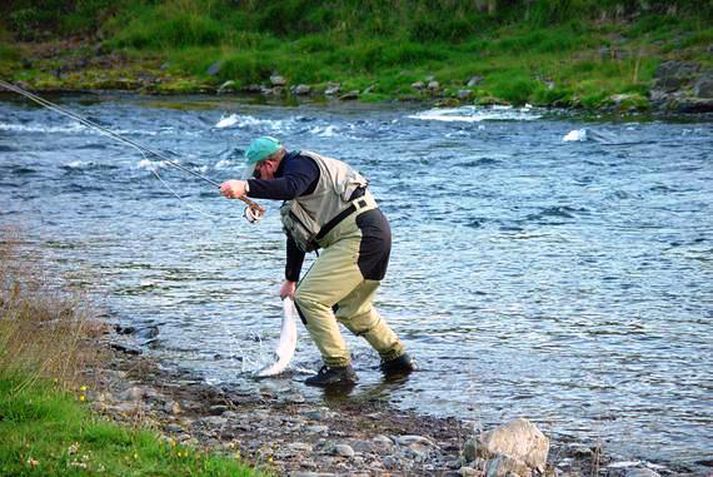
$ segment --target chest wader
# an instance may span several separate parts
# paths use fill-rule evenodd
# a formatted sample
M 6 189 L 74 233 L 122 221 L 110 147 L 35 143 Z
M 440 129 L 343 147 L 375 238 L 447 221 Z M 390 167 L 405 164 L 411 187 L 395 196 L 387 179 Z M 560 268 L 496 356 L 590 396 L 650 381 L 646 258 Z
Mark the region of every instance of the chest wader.
M 330 367 L 343 367 L 350 363 L 349 351 L 339 329 L 338 321 L 356 335 L 363 336 L 380 355 L 383 361 L 393 359 L 404 354 L 404 347 L 400 340 L 378 313 L 372 304 L 375 293 L 386 272 L 391 248 L 390 226 L 370 193 L 366 190 L 364 195 L 344 204 L 354 206 L 354 210 L 345 216 L 324 235 L 318 234 L 316 239 L 322 251 L 308 272 L 298 284 L 295 295 L 295 302 L 301 317 L 322 356 L 324 363 Z M 324 178 L 326 165 L 317 161 Z

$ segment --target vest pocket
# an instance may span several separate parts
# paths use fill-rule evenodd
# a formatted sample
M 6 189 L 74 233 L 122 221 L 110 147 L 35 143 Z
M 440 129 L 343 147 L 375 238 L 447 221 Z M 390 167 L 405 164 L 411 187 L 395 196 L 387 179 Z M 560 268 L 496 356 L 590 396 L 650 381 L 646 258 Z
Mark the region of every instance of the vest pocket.
M 313 222 L 307 217 L 302 217 L 296 211 L 296 204 L 291 201 L 286 201 L 280 208 L 281 218 L 284 230 L 295 242 L 298 247 L 305 252 L 311 252 L 317 250 L 319 247 L 315 238 L 319 230 L 316 226 L 311 227 L 307 224 Z

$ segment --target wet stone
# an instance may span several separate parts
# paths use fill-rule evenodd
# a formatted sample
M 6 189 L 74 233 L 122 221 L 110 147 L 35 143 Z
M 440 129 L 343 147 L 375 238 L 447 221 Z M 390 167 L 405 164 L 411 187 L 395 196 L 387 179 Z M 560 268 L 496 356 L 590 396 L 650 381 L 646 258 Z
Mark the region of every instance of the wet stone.
M 322 425 L 313 425 L 311 426 L 306 426 L 304 430 L 308 433 L 319 434 L 327 434 L 329 430 L 328 426 Z
M 660 477 L 660 474 L 650 469 L 644 468 L 633 469 L 628 471 L 625 475 L 625 477 Z
M 180 425 L 173 423 L 169 423 L 163 428 L 166 432 L 175 434 L 179 433 L 184 432 L 184 430 Z
M 352 447 L 346 444 L 337 444 L 334 448 L 333 453 L 336 455 L 349 458 L 354 457 L 355 453 Z

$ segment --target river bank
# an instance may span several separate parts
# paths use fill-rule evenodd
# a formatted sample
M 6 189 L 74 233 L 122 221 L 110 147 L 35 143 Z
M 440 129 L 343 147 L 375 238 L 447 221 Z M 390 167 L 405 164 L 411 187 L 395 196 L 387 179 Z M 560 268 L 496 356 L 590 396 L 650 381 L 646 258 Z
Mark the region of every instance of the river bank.
M 351 475 L 425 475 L 466 476 L 503 475 L 510 468 L 503 464 L 491 468 L 495 459 L 474 458 L 468 451 L 468 441 L 482 433 L 479 423 L 455 418 L 440 418 L 396 410 L 378 397 L 354 400 L 342 391 L 325 392 L 322 401 L 311 402 L 300 392 L 302 377 L 289 370 L 286 377 L 265 380 L 257 394 L 227 385 L 212 386 L 193 373 L 173 364 L 156 362 L 123 339 L 119 342 L 108 340 L 113 349 L 107 368 L 91 371 L 91 377 L 101 390 L 88 393 L 93 410 L 120 422 L 148 425 L 162 433 L 170 441 L 240 457 L 260 469 L 280 475 L 306 476 Z M 546 467 L 541 472 L 545 475 L 571 476 L 654 477 L 658 475 L 696 475 L 686 469 L 624 458 L 602 448 L 600 443 L 583 443 L 565 439 L 551 439 Z M 386 387 L 400 385 L 385 382 Z M 522 447 L 531 445 L 521 441 Z
M 364 86 L 338 76 L 333 80 L 315 83 L 295 82 L 275 69 L 261 81 L 248 83 L 233 79 L 222 80 L 221 71 L 225 61 L 215 60 L 201 75 L 175 68 L 164 56 L 156 54 L 131 54 L 121 50 L 110 50 L 101 44 L 71 39 L 64 41 L 18 44 L 22 59 L 9 68 L 6 64 L 2 75 L 21 87 L 43 93 L 82 93 L 123 92 L 147 95 L 174 95 L 197 94 L 212 95 L 228 98 L 236 95 L 258 104 L 269 102 L 284 105 L 296 105 L 304 102 L 327 103 L 358 101 L 365 102 L 417 102 L 439 107 L 506 105 L 519 105 L 531 101 L 537 106 L 569 109 L 575 111 L 614 114 L 650 113 L 662 115 L 713 112 L 713 70 L 704 63 L 683 59 L 675 59 L 658 62 L 649 79 L 635 92 L 622 93 L 604 88 L 596 94 L 596 99 L 576 95 L 566 98 L 554 94 L 549 98 L 535 98 L 527 95 L 518 100 L 507 95 L 499 95 L 489 89 L 484 77 L 478 75 L 456 78 L 433 74 L 413 76 L 414 81 L 393 90 L 383 89 L 391 79 L 371 80 Z M 552 90 L 555 84 L 547 82 L 546 87 Z
M 383 102 L 417 101 L 444 106 L 510 104 L 622 113 L 655 111 L 681 113 L 713 111 L 713 63 L 711 56 L 710 10 L 687 0 L 651 5 L 643 1 L 626 4 L 591 2 L 482 2 L 371 2 L 363 9 L 354 9 L 350 2 L 338 1 L 327 6 L 318 3 L 273 1 L 239 3 L 218 0 L 208 3 L 194 1 L 149 3 L 121 1 L 111 5 L 96 1 L 74 4 L 45 4 L 28 0 L 1 7 L 4 18 L 0 23 L 0 77 L 38 91 L 122 90 L 150 94 L 250 94 L 256 101 L 279 100 L 288 105 L 302 100 Z

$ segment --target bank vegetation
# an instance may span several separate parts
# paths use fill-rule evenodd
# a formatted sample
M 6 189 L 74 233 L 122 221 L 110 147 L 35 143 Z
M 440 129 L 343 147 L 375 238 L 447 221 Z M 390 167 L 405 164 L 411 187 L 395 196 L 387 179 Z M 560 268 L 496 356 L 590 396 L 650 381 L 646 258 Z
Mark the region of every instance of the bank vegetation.
M 695 97 L 696 82 L 713 68 L 713 2 L 688 0 L 335 0 L 322 2 L 307 0 L 171 0 L 165 1 L 111 0 L 11 0 L 0 6 L 1 76 L 40 89 L 127 89 L 155 93 L 209 92 L 251 92 L 257 95 L 359 98 L 366 101 L 434 99 L 443 103 L 505 103 L 598 108 L 620 102 L 623 107 L 647 108 L 651 102 L 658 66 L 673 61 L 690 66 L 674 73 L 684 79 L 667 91 Z

